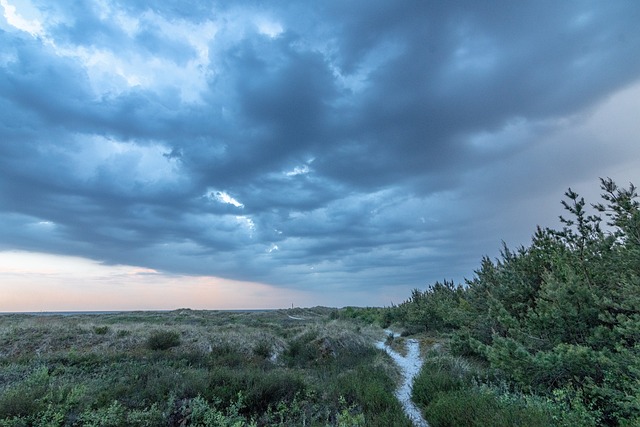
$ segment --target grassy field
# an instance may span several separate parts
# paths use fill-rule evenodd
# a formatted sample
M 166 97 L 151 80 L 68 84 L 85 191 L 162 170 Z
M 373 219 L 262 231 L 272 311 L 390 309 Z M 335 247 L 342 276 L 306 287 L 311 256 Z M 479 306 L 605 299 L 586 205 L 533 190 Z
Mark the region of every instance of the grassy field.
M 381 329 L 354 321 L 336 319 L 333 309 L 317 308 L 258 312 L 225 312 L 180 310 L 169 312 L 132 312 L 115 314 L 50 316 L 0 315 L 0 426 L 384 426 L 410 426 L 393 394 L 398 380 L 397 371 L 385 353 L 374 348 L 373 343 L 383 335 Z

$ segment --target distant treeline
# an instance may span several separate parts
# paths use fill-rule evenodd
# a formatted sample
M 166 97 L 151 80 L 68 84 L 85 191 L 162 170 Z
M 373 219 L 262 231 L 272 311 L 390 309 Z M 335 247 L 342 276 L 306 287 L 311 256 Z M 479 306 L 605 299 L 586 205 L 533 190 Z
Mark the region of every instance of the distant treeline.
M 424 291 L 414 290 L 410 299 L 400 305 L 378 310 L 377 315 L 382 324 L 402 324 L 408 334 L 420 331 L 436 332 L 448 335 L 451 353 L 483 362 L 500 379 L 519 392 L 565 399 L 570 406 L 585 409 L 598 425 L 640 425 L 640 210 L 635 186 L 620 188 L 610 179 L 601 179 L 602 202 L 591 205 L 593 213 L 589 213 L 584 199 L 569 188 L 562 204 L 569 215 L 560 218 L 563 225 L 561 230 L 537 228 L 530 246 L 511 250 L 504 246 L 498 260 L 484 258 L 474 277 L 463 286 L 447 281 L 436 283 Z M 373 315 L 372 311 L 365 310 L 361 315 Z

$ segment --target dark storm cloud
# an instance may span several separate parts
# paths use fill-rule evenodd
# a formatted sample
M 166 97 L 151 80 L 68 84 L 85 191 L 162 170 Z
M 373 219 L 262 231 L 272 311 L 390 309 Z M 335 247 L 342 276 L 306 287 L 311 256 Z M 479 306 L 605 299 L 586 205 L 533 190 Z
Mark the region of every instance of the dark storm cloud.
M 405 11 L 383 12 L 391 19 L 376 26 L 376 18 L 365 15 L 356 22 L 354 33 L 346 34 L 347 58 L 358 58 L 384 48 L 386 42 L 400 44 L 394 56 L 373 72 L 355 110 L 354 133 L 360 138 L 352 151 L 359 155 L 365 141 L 368 149 L 377 154 L 358 164 L 360 169 L 369 167 L 372 172 L 385 174 L 409 169 L 416 173 L 469 164 L 475 153 L 455 138 L 461 134 L 499 129 L 515 117 L 532 121 L 573 113 L 598 99 L 613 88 L 636 78 L 640 64 L 638 39 L 634 24 L 639 14 L 618 3 L 610 7 L 600 4 L 565 3 L 553 7 L 549 4 L 533 3 L 517 6 L 496 2 L 485 4 L 472 2 L 462 7 L 432 8 L 429 2 L 419 4 L 403 3 Z M 348 168 L 342 163 L 336 174 Z M 375 29 L 376 36 L 364 37 Z M 363 21 L 373 23 L 368 29 Z
M 592 108 L 640 78 L 640 7 L 631 2 L 401 2 L 235 3 L 224 8 L 204 2 L 166 2 L 151 8 L 144 2 L 111 2 L 97 4 L 78 1 L 63 8 L 41 4 L 40 29 L 22 28 L 8 17 L 0 24 L 0 225 L 3 232 L 2 248 L 37 250 L 86 256 L 110 263 L 135 264 L 171 272 L 218 275 L 285 286 L 419 286 L 437 278 L 470 276 L 481 255 L 496 250 L 501 238 L 523 239 L 534 229 L 516 209 L 538 202 L 526 215 L 527 220 L 540 213 L 549 218 L 547 192 L 554 202 L 573 180 L 593 179 L 620 163 L 629 146 L 614 147 L 606 157 L 599 138 L 559 139 L 556 152 L 546 140 L 570 125 L 586 120 Z M 562 161 L 577 150 L 602 153 L 596 160 L 586 155 Z

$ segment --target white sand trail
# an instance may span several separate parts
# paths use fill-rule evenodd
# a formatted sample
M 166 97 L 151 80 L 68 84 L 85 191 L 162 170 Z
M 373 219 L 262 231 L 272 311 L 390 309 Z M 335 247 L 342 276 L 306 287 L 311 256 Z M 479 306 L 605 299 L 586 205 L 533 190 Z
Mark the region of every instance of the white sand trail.
M 407 355 L 403 357 L 402 355 L 392 349 L 382 341 L 376 342 L 376 347 L 385 350 L 392 358 L 396 364 L 400 367 L 403 378 L 403 382 L 400 388 L 396 392 L 396 396 L 401 403 L 406 414 L 416 427 L 429 427 L 427 422 L 411 399 L 412 386 L 413 380 L 419 372 L 423 362 L 420 356 L 419 342 L 414 339 L 409 339 L 406 341 L 407 351 Z M 393 334 L 395 338 L 398 334 Z M 393 332 L 386 331 L 390 334 Z

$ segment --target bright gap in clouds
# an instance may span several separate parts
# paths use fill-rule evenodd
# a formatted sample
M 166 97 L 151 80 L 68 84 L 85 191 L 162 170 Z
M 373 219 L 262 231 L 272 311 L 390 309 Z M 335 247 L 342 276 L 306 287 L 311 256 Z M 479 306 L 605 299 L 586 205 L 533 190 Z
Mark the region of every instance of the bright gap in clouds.
M 6 0 L 0 0 L 0 5 L 3 9 L 3 15 L 8 23 L 12 26 L 18 29 L 30 33 L 34 38 L 45 34 L 41 24 L 38 19 L 29 19 L 24 17 L 23 14 L 27 11 L 33 14 L 37 17 L 39 15 L 37 11 L 31 7 L 30 3 L 22 2 L 19 14 L 17 11 L 17 7 Z
M 261 18 L 256 19 L 256 25 L 260 33 L 269 37 L 274 38 L 279 36 L 284 30 L 282 26 L 279 22 L 263 17 L 259 17 Z
M 222 203 L 230 204 L 236 207 L 240 208 L 244 208 L 244 204 L 241 203 L 227 193 L 223 191 L 217 191 L 215 192 L 211 192 L 210 194 L 218 201 Z

